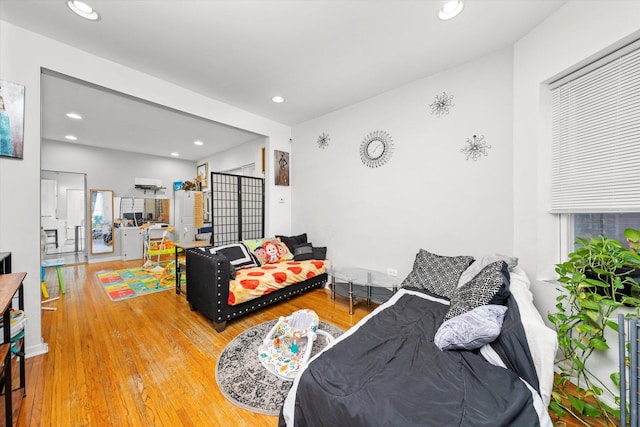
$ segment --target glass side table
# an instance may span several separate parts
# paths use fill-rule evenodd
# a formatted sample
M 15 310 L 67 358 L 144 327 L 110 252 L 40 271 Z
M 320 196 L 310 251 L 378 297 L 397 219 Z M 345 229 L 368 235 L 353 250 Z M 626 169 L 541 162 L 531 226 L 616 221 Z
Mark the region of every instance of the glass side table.
M 332 277 L 332 299 L 335 299 L 337 281 L 346 282 L 347 286 L 347 296 L 349 299 L 349 314 L 353 315 L 353 307 L 363 300 L 358 299 L 354 292 L 354 285 L 358 286 L 362 286 L 366 288 L 366 296 L 367 304 L 370 305 L 372 294 L 372 288 L 382 288 L 391 289 L 394 294 L 397 290 L 399 283 L 398 277 L 390 276 L 381 272 L 363 268 L 353 267 L 344 268 L 336 267 L 331 267 L 327 270 Z

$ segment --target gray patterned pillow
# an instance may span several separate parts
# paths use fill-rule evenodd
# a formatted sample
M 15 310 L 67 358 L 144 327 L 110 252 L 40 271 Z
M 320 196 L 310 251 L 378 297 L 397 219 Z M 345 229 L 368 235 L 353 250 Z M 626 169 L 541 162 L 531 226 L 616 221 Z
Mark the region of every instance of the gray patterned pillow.
M 486 266 L 470 281 L 458 288 L 451 294 L 450 301 L 450 306 L 444 320 L 447 320 L 472 310 L 477 307 L 488 304 L 504 304 L 509 296 L 509 274 L 507 264 L 503 261 L 496 261 Z
M 434 343 L 442 350 L 466 349 L 471 350 L 479 348 L 486 344 L 495 340 L 501 332 L 502 325 L 507 307 L 500 305 L 483 305 L 446 321 L 439 327 L 434 337 Z
M 455 290 L 460 276 L 474 260 L 472 256 L 458 256 L 452 257 L 433 254 L 421 248 L 414 262 L 413 269 L 401 284 L 401 288 L 409 286 L 427 290 L 441 296 L 449 298 Z

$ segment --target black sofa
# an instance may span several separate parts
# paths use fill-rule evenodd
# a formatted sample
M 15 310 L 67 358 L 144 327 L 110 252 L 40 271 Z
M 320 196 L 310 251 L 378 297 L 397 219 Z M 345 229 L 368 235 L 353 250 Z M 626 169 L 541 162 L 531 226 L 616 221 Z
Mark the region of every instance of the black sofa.
M 327 274 L 325 273 L 299 283 L 293 284 L 260 297 L 243 303 L 232 306 L 228 305 L 230 272 L 231 266 L 227 258 L 222 255 L 214 254 L 196 248 L 187 250 L 186 254 L 187 268 L 186 274 L 187 286 L 187 300 L 192 311 L 198 311 L 213 322 L 217 332 L 221 332 L 225 329 L 227 321 L 269 305 L 316 288 L 321 288 L 325 286 L 327 281 Z

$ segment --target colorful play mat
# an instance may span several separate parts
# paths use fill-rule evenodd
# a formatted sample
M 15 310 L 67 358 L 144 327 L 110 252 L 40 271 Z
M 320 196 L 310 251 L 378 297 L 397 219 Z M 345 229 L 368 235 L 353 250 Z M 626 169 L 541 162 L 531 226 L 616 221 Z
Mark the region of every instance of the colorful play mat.
M 104 289 L 112 301 L 117 301 L 175 288 L 175 273 L 173 265 L 166 269 L 156 268 L 145 269 L 141 267 L 111 271 L 101 271 L 96 274 Z

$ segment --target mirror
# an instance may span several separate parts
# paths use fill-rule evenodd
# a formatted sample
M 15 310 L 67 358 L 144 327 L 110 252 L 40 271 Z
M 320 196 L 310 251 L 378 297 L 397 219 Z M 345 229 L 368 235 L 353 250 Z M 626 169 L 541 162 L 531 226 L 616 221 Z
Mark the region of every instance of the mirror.
M 114 194 L 112 190 L 104 190 L 90 189 L 90 207 L 91 229 L 91 254 L 109 253 L 114 252 L 113 234 L 113 196 Z

